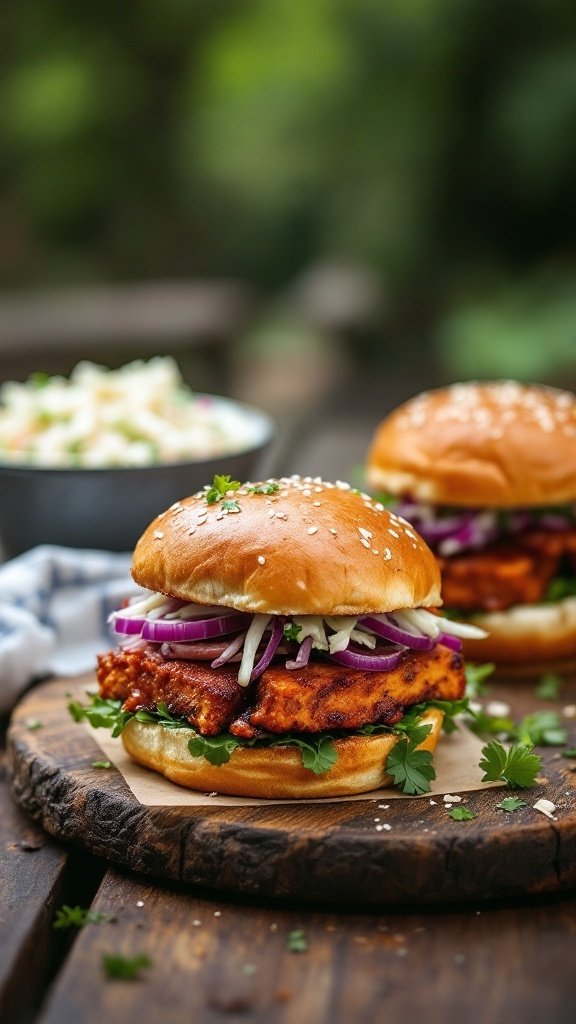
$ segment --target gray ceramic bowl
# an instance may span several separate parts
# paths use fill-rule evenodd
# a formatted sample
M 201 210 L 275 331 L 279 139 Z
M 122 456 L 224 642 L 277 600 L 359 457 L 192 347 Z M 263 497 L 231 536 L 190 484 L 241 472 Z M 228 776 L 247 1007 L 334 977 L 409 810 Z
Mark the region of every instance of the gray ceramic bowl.
M 192 494 L 211 481 L 215 473 L 226 474 L 237 480 L 258 479 L 264 466 L 264 456 L 274 436 L 274 423 L 266 414 L 249 406 L 234 402 L 234 406 L 246 417 L 251 440 L 243 450 L 198 461 L 125 468 L 49 468 L 0 464 L 0 554 L 8 558 L 41 544 L 54 544 L 78 548 L 131 551 L 140 535 L 153 518 L 175 501 Z M 231 405 L 230 399 L 216 399 Z

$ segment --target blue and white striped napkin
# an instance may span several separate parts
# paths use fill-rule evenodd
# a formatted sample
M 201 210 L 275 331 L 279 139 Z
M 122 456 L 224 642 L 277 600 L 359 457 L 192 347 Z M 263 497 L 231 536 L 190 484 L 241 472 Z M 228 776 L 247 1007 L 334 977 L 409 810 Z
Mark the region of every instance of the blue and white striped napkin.
M 0 566 L 0 713 L 8 712 L 24 689 L 36 678 L 47 675 L 72 676 L 89 670 L 94 666 L 96 654 L 110 646 L 112 636 L 107 621 L 109 614 L 127 597 L 139 592 L 129 573 L 131 555 L 91 550 L 78 550 L 46 545 L 36 548 Z

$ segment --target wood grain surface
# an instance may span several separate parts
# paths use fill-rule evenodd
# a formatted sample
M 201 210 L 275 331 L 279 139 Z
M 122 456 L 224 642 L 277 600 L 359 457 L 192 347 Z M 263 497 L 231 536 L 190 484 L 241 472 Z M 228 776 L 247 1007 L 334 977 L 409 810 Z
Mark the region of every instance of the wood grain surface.
M 481 904 L 455 910 L 424 908 L 368 914 L 325 911 L 298 906 L 263 905 L 252 900 L 212 900 L 111 870 L 104 879 L 92 908 L 115 918 L 111 923 L 87 926 L 79 933 L 37 1024 L 117 1024 L 137 1021 L 143 1024 L 218 1024 L 224 1020 L 262 1024 L 348 1024 L 355 1021 L 424 1021 L 440 1024 L 506 1024 L 519 1020 L 524 1024 L 570 1024 L 574 1019 L 572 954 L 576 937 L 576 900 L 537 899 L 529 905 L 494 906 Z M 146 954 L 152 963 L 135 982 L 109 979 L 103 968 L 103 955 L 112 953 L 130 957 Z M 290 951 L 292 932 L 300 931 L 306 948 L 299 952 Z
M 219 891 L 359 906 L 472 901 L 565 891 L 576 885 L 576 774 L 554 748 L 542 749 L 546 781 L 523 795 L 528 805 L 511 816 L 496 808 L 505 792 L 491 789 L 466 795 L 466 804 L 478 817 L 465 823 L 451 820 L 441 802 L 432 807 L 427 799 L 391 802 L 385 816 L 392 830 L 377 832 L 374 819 L 381 814 L 372 800 L 349 803 L 231 808 L 149 807 L 138 804 L 118 771 L 93 769 L 92 761 L 102 756 L 89 733 L 70 720 L 66 707 L 70 682 L 53 681 L 33 689 L 16 711 L 9 736 L 12 784 L 17 801 L 53 835 L 80 845 L 98 855 L 139 872 Z M 492 696 L 508 700 L 518 715 L 535 708 L 534 686 L 516 682 L 492 688 Z M 543 796 L 557 805 L 556 820 L 550 820 L 533 809 L 532 803 Z M 576 685 L 567 682 L 561 699 L 574 702 Z M 43 725 L 32 731 L 26 725 L 32 717 Z
M 32 821 L 15 806 L 5 784 L 4 751 L 0 752 L 0 1021 L 12 1024 L 26 1018 L 39 1001 L 50 968 L 52 941 L 51 920 L 54 909 L 60 898 L 68 857 L 64 848 L 60 848 Z

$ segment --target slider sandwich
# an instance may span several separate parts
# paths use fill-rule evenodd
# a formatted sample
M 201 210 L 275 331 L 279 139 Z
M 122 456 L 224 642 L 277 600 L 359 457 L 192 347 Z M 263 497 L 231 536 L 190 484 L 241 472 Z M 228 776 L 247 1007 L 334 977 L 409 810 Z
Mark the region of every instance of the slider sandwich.
M 471 620 L 490 634 L 480 646 L 475 640 L 465 641 L 465 654 L 493 661 L 512 672 L 538 672 L 551 667 L 565 668 L 576 661 L 576 397 L 571 393 L 546 387 L 504 381 L 488 383 L 465 382 L 416 396 L 387 417 L 377 428 L 366 460 L 368 485 L 400 515 L 409 518 L 436 554 L 442 575 L 442 592 L 447 614 Z
M 446 620 L 434 611 L 441 602 L 438 565 L 429 548 L 405 519 L 343 483 L 294 476 L 243 486 L 224 477 L 158 515 L 141 537 L 134 551 L 132 573 L 145 594 L 112 615 L 119 646 L 99 657 L 95 725 L 110 715 L 132 759 L 191 789 L 265 798 L 316 798 L 366 792 L 395 781 L 408 793 L 425 791 L 434 775 L 430 756 L 439 738 L 444 712 L 455 711 L 466 686 L 460 636 L 481 635 L 477 629 Z

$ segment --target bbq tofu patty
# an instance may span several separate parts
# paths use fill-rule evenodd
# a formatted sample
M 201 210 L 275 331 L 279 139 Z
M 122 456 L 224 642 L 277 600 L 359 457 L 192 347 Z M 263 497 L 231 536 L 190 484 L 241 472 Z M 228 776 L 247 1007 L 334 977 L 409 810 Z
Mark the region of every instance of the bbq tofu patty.
M 164 702 L 172 714 L 184 717 L 202 735 L 211 736 L 228 730 L 240 737 L 251 738 L 263 731 L 275 733 L 315 733 L 329 730 L 354 729 L 370 723 L 394 724 L 402 718 L 405 708 L 431 699 L 454 700 L 463 695 L 465 685 L 464 666 L 460 655 L 439 644 L 429 652 L 408 651 L 395 671 L 371 672 L 351 669 L 326 661 L 312 661 L 302 669 L 288 670 L 281 664 L 273 664 L 262 675 L 254 693 L 238 685 L 236 666 L 212 669 L 206 663 L 164 659 L 156 651 L 111 652 L 99 658 L 98 679 L 102 697 L 122 700 L 125 711 L 153 710 L 159 702 Z

